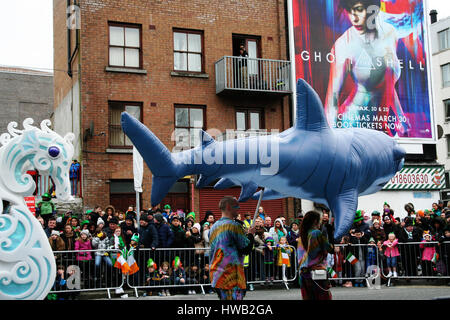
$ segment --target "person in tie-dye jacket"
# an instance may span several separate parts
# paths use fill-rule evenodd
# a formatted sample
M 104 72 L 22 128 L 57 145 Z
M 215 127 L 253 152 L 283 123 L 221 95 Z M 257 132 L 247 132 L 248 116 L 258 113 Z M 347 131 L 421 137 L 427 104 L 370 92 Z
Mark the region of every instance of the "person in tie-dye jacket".
M 247 235 L 244 227 L 239 223 L 235 221 L 238 215 L 239 203 L 235 197 L 227 196 L 220 201 L 219 206 L 222 213 L 222 218 L 215 223 L 211 229 L 209 234 L 210 248 L 210 259 L 211 263 L 210 270 L 210 275 L 211 285 L 216 291 L 220 300 L 242 300 L 246 292 L 246 282 L 243 263 L 244 256 L 250 253 L 253 247 L 255 228 L 251 226 L 247 231 Z

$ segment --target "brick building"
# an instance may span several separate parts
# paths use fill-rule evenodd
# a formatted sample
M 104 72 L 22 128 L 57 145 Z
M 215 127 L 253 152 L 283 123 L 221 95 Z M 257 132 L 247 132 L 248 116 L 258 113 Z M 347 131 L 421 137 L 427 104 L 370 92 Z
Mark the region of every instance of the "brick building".
M 103 207 L 111 203 L 122 211 L 135 202 L 133 180 L 131 144 L 120 128 L 120 113 L 125 110 L 133 114 L 155 133 L 170 150 L 181 147 L 188 148 L 195 145 L 198 130 L 202 128 L 217 137 L 227 129 L 243 131 L 251 129 L 258 134 L 264 130 L 285 130 L 291 126 L 289 95 L 290 65 L 288 59 L 286 6 L 283 0 L 213 1 L 101 0 L 54 0 L 54 69 L 69 69 L 71 73 L 56 72 L 54 81 L 55 129 L 61 133 L 72 131 L 77 135 L 76 154 L 83 167 L 83 198 L 85 209 L 99 204 Z M 162 204 L 169 203 L 176 208 L 203 213 L 209 208 L 218 214 L 217 201 L 224 194 L 239 194 L 240 189 L 217 191 L 210 188 L 194 189 L 195 177 L 186 177 L 176 183 Z M 271 215 L 293 215 L 293 200 L 275 200 L 262 202 Z M 151 172 L 144 166 L 142 208 L 150 206 Z M 249 58 L 238 59 L 240 45 L 244 45 Z M 242 205 L 244 210 L 253 211 L 256 203 L 251 201 Z

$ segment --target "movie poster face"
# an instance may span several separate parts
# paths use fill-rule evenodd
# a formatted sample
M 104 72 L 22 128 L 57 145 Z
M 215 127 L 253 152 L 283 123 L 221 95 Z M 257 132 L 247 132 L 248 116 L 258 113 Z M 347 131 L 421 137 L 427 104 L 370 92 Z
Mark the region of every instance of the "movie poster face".
M 426 41 L 426 23 L 424 19 L 424 0 L 292 0 L 293 27 L 295 51 L 296 79 L 303 78 L 317 91 L 322 100 L 330 126 L 337 128 L 361 127 L 382 131 L 391 136 L 400 138 L 429 139 L 433 138 L 428 81 Z

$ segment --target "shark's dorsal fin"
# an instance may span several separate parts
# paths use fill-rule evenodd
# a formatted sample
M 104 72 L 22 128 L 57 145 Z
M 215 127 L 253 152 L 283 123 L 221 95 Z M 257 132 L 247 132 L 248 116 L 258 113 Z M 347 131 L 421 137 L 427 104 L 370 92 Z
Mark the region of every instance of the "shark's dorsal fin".
M 208 146 L 210 144 L 215 142 L 215 140 L 206 132 L 204 130 L 200 130 L 200 136 L 201 146 L 204 147 Z
M 318 131 L 325 130 L 329 129 L 329 127 L 325 114 L 323 105 L 318 95 L 311 86 L 302 79 L 298 79 L 297 86 L 297 96 L 296 119 L 295 127 L 299 129 L 311 131 Z

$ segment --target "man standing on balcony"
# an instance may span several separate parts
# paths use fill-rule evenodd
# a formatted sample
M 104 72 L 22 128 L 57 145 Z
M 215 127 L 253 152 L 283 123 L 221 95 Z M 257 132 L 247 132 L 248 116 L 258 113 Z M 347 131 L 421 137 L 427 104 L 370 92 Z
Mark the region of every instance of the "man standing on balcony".
M 240 45 L 239 57 L 240 57 L 237 61 L 237 69 L 239 77 L 238 78 L 238 87 L 241 88 L 248 88 L 247 84 L 247 76 L 248 78 L 247 69 L 247 62 L 248 54 L 243 44 Z
M 247 229 L 248 235 L 245 234 L 245 229 L 241 223 L 235 221 L 238 215 L 239 203 L 235 197 L 227 196 L 220 201 L 219 206 L 222 213 L 222 218 L 214 224 L 209 233 L 210 247 L 210 258 L 211 260 L 210 273 L 211 286 L 216 290 L 220 300 L 243 300 L 246 292 L 246 282 L 243 263 L 244 261 L 244 256 L 250 253 L 253 247 L 255 228 L 253 227 Z

